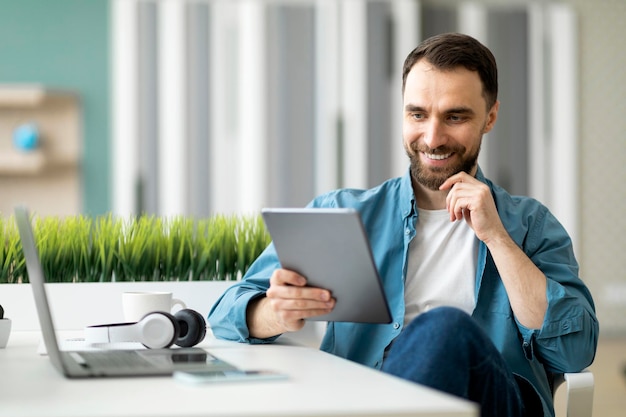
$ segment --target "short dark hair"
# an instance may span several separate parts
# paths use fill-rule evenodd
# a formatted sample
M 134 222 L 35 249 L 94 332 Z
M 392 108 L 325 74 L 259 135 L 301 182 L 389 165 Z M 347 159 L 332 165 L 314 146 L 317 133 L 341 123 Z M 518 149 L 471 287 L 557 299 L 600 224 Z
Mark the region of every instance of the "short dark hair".
M 428 38 L 415 48 L 407 57 L 404 63 L 402 78 L 402 93 L 404 93 L 408 74 L 416 63 L 423 58 L 439 70 L 451 70 L 460 66 L 478 73 L 483 85 L 483 95 L 486 100 L 488 110 L 494 105 L 497 99 L 498 87 L 497 65 L 494 57 L 490 50 L 478 41 L 470 36 L 458 33 L 444 33 Z

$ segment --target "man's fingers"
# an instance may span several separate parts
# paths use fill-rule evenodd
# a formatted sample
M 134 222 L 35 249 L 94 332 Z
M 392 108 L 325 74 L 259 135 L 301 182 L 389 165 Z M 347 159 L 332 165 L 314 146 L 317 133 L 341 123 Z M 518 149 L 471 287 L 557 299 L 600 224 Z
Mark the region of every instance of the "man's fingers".
M 295 272 L 283 269 L 277 269 L 272 275 L 270 279 L 270 286 L 266 296 L 274 298 L 297 299 L 305 299 L 326 302 L 331 301 L 332 297 L 328 290 L 319 288 L 306 286 L 307 282 L 305 278 Z
M 283 286 L 271 286 L 267 291 L 266 296 L 274 301 L 274 303 L 278 308 L 294 310 L 315 309 L 326 308 L 334 306 L 334 301 L 331 296 L 329 291 L 317 288 L 307 287 Z
M 335 300 L 331 300 L 326 302 L 308 299 L 298 299 L 270 298 L 268 291 L 268 300 L 272 309 L 278 320 L 286 330 L 291 331 L 299 330 L 303 325 L 303 321 L 308 318 L 322 315 L 330 313 L 334 307 Z
M 294 299 L 275 298 L 271 299 L 272 308 L 277 312 L 305 312 L 309 313 L 317 310 L 322 311 L 326 311 L 334 307 L 334 300 L 326 301 L 321 301 L 306 299 Z
M 285 269 L 276 269 L 270 279 L 270 285 L 282 285 L 305 286 L 306 284 L 306 279 L 299 274 L 293 271 Z
M 451 176 L 445 180 L 443 184 L 439 188 L 439 190 L 448 190 L 452 188 L 455 184 L 470 181 L 475 178 L 464 172 L 460 172 Z

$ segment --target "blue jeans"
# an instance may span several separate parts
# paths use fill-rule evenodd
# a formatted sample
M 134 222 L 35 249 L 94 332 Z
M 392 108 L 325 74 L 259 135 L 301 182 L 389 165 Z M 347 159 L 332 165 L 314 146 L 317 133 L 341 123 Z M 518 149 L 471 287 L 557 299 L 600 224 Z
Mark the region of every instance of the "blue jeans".
M 479 403 L 481 410 L 481 416 L 493 416 L 522 417 L 525 413 L 521 390 L 514 375 L 487 335 L 468 314 L 458 309 L 449 307 L 439 307 L 420 315 L 408 325 L 393 343 L 383 364 L 382 370 L 405 379 Z

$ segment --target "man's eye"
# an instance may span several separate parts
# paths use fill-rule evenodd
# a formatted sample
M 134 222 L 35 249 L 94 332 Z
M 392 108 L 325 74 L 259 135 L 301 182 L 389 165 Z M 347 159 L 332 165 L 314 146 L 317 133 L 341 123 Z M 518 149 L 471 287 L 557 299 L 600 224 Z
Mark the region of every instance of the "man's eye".
M 424 118 L 424 115 L 421 113 L 415 113 L 411 114 L 411 117 L 416 120 L 419 120 Z
M 455 115 L 450 115 L 449 118 L 450 121 L 453 122 L 460 122 L 464 120 L 465 119 L 461 116 Z

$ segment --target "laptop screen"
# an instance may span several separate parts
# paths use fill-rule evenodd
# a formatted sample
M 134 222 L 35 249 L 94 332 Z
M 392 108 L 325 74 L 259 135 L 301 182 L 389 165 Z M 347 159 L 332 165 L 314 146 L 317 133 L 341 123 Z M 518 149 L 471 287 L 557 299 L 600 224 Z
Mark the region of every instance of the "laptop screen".
M 63 362 L 58 344 L 44 283 L 45 279 L 43 269 L 40 262 L 36 246 L 29 211 L 24 207 L 15 207 L 15 217 L 26 261 L 26 266 L 30 283 L 33 291 L 34 298 L 45 346 L 53 365 L 63 373 L 66 374 L 66 368 Z

